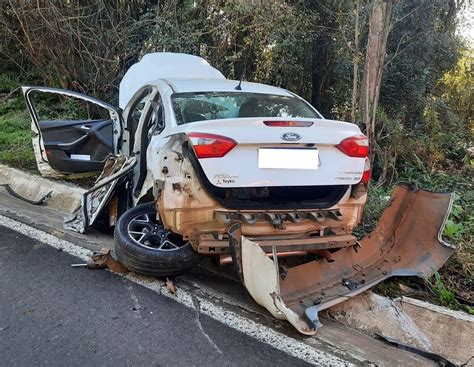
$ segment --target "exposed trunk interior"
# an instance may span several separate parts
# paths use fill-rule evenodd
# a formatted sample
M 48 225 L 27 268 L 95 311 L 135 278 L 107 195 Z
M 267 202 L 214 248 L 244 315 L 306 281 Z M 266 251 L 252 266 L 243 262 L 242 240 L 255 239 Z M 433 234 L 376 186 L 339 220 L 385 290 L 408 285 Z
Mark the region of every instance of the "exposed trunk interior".
M 206 187 L 214 197 L 220 201 L 223 206 L 232 209 L 257 209 L 262 208 L 273 209 L 296 208 L 308 208 L 321 209 L 328 208 L 336 204 L 342 197 L 347 190 L 348 186 L 344 185 L 330 186 L 309 186 L 269 187 L 231 188 L 221 188 L 211 185 Z

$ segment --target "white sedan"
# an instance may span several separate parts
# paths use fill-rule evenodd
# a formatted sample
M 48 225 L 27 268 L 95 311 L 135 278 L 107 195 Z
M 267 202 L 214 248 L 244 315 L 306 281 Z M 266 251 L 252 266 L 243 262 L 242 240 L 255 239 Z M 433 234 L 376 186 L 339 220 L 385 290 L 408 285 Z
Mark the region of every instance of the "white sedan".
M 449 212 L 451 198 L 450 194 L 436 194 L 440 199 L 420 202 L 415 189 L 408 186 L 399 187 L 394 194 L 390 211 L 382 221 L 379 235 L 359 242 L 351 232 L 360 221 L 367 198 L 367 186 L 370 176 L 368 140 L 355 124 L 326 119 L 307 102 L 293 93 L 273 86 L 227 79 L 203 59 L 186 54 L 156 53 L 147 55 L 127 72 L 120 85 L 120 108 L 78 93 L 43 87 L 22 87 L 32 119 L 33 142 L 40 172 L 44 175 L 65 178 L 102 171 L 94 187 L 84 195 L 81 208 L 65 222 L 69 229 L 84 231 L 90 226 L 115 226 L 115 250 L 117 258 L 128 268 L 139 273 L 156 276 L 176 275 L 195 266 L 201 255 L 213 256 L 220 264 L 232 263 L 252 296 L 276 317 L 287 319 L 301 332 L 311 334 L 318 325 L 317 311 L 358 293 L 392 275 L 419 275 L 438 268 L 451 252 L 434 251 L 432 246 L 448 247 L 438 236 L 441 225 Z M 85 104 L 94 106 L 86 117 L 65 120 L 43 119 L 35 103 L 35 95 L 51 94 L 80 100 Z M 429 206 L 433 215 L 422 223 L 427 242 L 410 238 L 400 242 L 398 236 L 409 223 L 401 219 L 410 216 L 409 209 L 416 205 Z

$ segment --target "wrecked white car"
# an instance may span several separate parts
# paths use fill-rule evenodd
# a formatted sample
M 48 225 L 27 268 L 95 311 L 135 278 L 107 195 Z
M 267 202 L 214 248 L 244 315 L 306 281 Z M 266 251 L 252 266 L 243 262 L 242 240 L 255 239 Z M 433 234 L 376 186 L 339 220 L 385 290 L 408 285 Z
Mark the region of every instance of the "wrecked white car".
M 157 53 L 147 55 L 127 72 L 120 85 L 120 109 L 79 93 L 44 87 L 22 87 L 32 119 L 33 142 L 40 172 L 45 176 L 68 178 L 93 172 L 102 172 L 94 187 L 84 194 L 82 206 L 66 223 L 67 228 L 83 232 L 91 225 L 115 225 L 115 250 L 117 258 L 129 269 L 139 273 L 157 276 L 175 275 L 194 267 L 202 255 L 214 256 L 221 264 L 232 263 L 252 297 L 278 318 L 288 320 L 302 333 L 313 334 L 318 325 L 318 311 L 351 297 L 391 276 L 412 275 L 426 276 L 441 267 L 454 249 L 440 238 L 452 201 L 452 194 L 429 193 L 406 185 L 398 186 L 379 224 L 371 236 L 358 241 L 351 231 L 361 220 L 369 179 L 368 140 L 355 124 L 325 119 L 308 102 L 286 90 L 266 85 L 225 79 L 223 75 L 199 57 L 183 54 Z M 104 118 L 68 120 L 43 120 L 35 107 L 34 95 L 47 93 L 80 99 L 107 113 Z

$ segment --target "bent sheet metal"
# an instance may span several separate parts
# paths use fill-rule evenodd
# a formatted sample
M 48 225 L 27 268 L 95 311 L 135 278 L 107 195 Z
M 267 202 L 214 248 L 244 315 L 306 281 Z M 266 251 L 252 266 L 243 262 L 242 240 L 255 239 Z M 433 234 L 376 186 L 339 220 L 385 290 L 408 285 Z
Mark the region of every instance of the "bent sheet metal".
M 278 255 L 274 249 L 273 254 L 266 254 L 259 244 L 241 235 L 238 225 L 234 225 L 229 231 L 233 260 L 245 286 L 256 302 L 265 307 L 275 318 L 288 320 L 302 334 L 313 335 L 319 325 L 318 312 L 352 297 L 392 276 L 414 276 L 427 277 L 440 268 L 456 248 L 441 239 L 446 220 L 450 212 L 454 194 L 450 193 L 435 193 L 416 189 L 407 185 L 398 185 L 395 189 L 389 203 L 375 229 L 370 235 L 363 238 L 357 245 L 343 248 L 333 253 L 330 261 L 324 258 L 311 261 L 292 267 L 282 269 L 278 262 Z

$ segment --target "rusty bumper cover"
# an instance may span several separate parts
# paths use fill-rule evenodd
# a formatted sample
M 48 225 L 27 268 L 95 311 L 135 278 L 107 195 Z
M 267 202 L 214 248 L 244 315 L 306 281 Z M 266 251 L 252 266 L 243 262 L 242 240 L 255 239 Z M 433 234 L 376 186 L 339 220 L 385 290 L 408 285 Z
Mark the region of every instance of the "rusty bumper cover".
M 359 245 L 343 248 L 332 254 L 334 261 L 329 262 L 323 258 L 289 268 L 282 269 L 278 262 L 278 255 L 274 246 L 272 258 L 268 257 L 257 242 L 252 241 L 241 235 L 238 225 L 231 226 L 229 232 L 233 261 L 239 272 L 245 286 L 256 302 L 265 307 L 275 318 L 288 320 L 300 333 L 312 335 L 319 326 L 318 312 L 350 298 L 392 276 L 414 276 L 427 277 L 440 268 L 456 248 L 441 239 L 446 220 L 451 210 L 453 193 L 435 193 L 417 189 L 405 184 L 396 187 L 387 207 L 374 231 L 360 241 Z

